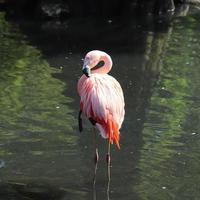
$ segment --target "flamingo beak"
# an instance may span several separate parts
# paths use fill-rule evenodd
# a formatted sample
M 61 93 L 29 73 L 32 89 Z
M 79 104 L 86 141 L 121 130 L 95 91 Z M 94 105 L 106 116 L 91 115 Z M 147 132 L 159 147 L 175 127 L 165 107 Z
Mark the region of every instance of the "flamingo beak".
M 83 73 L 84 74 L 88 77 L 90 77 L 90 72 L 91 74 L 90 69 L 91 68 L 87 65 L 83 65 L 82 71 Z

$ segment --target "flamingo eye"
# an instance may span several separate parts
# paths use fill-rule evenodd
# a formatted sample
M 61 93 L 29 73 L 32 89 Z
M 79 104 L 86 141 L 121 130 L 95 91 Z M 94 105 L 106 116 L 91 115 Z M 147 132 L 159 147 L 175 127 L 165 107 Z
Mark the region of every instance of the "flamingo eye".
M 83 59 L 83 61 L 89 63 L 90 59 L 89 57 L 85 57 L 85 59 Z
M 85 60 L 89 60 L 90 58 L 91 57 L 87 56 L 86 55 Z

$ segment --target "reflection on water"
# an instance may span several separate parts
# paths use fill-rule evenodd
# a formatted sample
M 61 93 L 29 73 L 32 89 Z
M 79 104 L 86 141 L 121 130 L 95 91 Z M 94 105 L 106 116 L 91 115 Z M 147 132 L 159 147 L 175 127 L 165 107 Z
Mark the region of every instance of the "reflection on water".
M 144 144 L 141 150 L 141 157 L 138 165 L 141 171 L 140 184 L 134 188 L 139 191 L 141 199 L 197 199 L 200 197 L 199 178 L 199 155 L 200 151 L 199 146 L 199 119 L 200 115 L 199 111 L 200 95 L 199 87 L 200 83 L 199 77 L 200 73 L 199 60 L 197 53 L 200 49 L 199 47 L 200 43 L 197 39 L 200 35 L 198 30 L 200 25 L 196 14 L 191 17 L 180 20 L 174 22 L 172 35 L 168 45 L 167 51 L 163 59 L 163 65 L 157 85 L 154 90 L 147 116 L 147 120 L 144 124 L 143 136 Z
M 115 64 L 111 73 L 119 80 L 124 90 L 126 105 L 126 114 L 121 136 L 122 148 L 119 152 L 113 147 L 112 152 L 112 176 L 110 186 L 110 199 L 139 200 L 170 199 L 200 199 L 199 177 L 200 153 L 199 145 L 200 139 L 200 104 L 200 65 L 199 22 L 199 13 L 192 9 L 186 17 L 178 18 L 167 24 L 160 22 L 145 21 L 114 22 L 110 24 L 101 22 L 92 25 L 96 31 L 89 33 L 81 32 L 83 26 L 90 27 L 89 23 L 81 21 L 80 28 L 77 21 L 70 24 L 68 28 L 60 33 L 55 31 L 56 38 L 51 44 L 64 45 L 57 51 L 53 51 L 53 46 L 49 47 L 49 41 L 48 37 L 41 45 L 41 38 L 45 38 L 46 32 L 28 32 L 25 25 L 26 39 L 20 32 L 16 25 L 6 22 L 2 13 L 0 17 L 0 54 L 1 58 L 0 79 L 0 170 L 0 196 L 4 199 L 54 199 L 93 199 L 94 195 L 97 200 L 108 198 L 107 192 L 105 152 L 106 142 L 99 138 L 100 161 L 94 192 L 92 184 L 94 147 L 91 126 L 86 122 L 83 134 L 78 134 L 76 124 L 76 118 L 78 110 L 78 97 L 76 93 L 76 85 L 81 69 L 81 59 L 88 49 L 107 49 L 112 57 Z M 40 52 L 34 45 L 43 50 L 45 58 L 44 60 Z M 111 33 L 104 37 L 100 37 L 99 30 L 103 33 Z M 77 37 L 77 33 L 81 34 L 81 39 Z M 57 69 L 62 66 L 62 70 Z M 32 43 L 28 44 L 29 39 Z
M 36 49 L 29 45 L 23 40 L 23 36 L 19 33 L 18 29 L 5 21 L 2 13 L 0 19 L 1 38 L 0 43 L 1 50 L 0 71 L 0 119 L 1 123 L 0 128 L 0 140 L 1 180 L 24 181 L 41 178 L 54 180 L 62 177 L 62 174 L 58 174 L 65 168 L 62 164 L 69 162 L 65 159 L 70 159 L 76 151 L 73 146 L 77 144 L 77 136 L 72 134 L 74 124 L 73 109 L 69 107 L 73 99 L 62 94 L 66 89 L 65 84 L 51 75 L 60 72 L 51 67 L 41 56 L 40 52 Z M 59 165 L 54 163 L 60 163 Z

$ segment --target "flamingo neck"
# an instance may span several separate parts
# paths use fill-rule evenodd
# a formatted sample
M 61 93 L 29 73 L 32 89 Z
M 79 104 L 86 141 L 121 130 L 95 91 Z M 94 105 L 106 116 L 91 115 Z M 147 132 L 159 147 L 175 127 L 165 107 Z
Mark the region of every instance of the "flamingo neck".
M 104 53 L 103 53 L 99 61 L 99 62 L 102 61 L 104 62 L 104 65 L 101 67 L 97 69 L 93 70 L 92 69 L 92 73 L 95 73 L 106 74 L 111 70 L 112 66 L 112 60 L 110 56 L 108 54 Z

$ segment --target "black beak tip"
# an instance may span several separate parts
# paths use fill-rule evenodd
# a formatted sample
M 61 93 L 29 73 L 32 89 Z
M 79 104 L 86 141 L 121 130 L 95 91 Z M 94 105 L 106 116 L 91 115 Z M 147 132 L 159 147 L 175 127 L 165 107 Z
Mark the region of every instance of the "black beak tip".
M 85 74 L 89 79 L 90 75 L 90 70 L 87 68 L 85 68 L 82 70 L 83 74 Z

